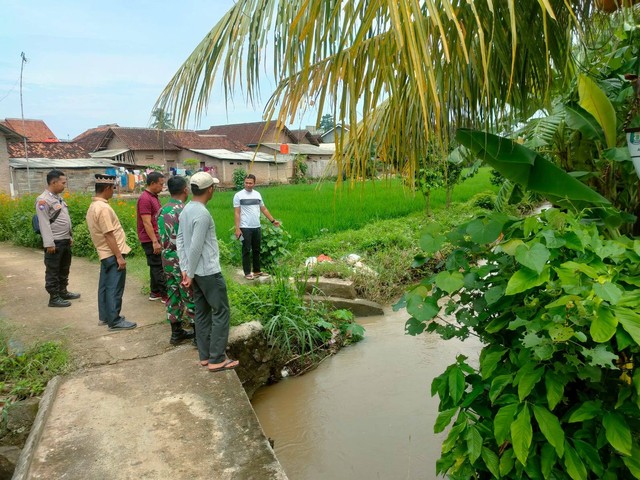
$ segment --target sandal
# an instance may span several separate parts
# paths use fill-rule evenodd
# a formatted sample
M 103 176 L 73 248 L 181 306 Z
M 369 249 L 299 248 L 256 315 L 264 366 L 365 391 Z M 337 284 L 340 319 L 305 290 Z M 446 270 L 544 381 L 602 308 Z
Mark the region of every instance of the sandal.
M 219 367 L 213 368 L 209 367 L 209 372 L 216 372 L 229 370 L 233 370 L 237 367 L 239 366 L 240 362 L 237 360 L 228 359 Z
M 253 275 L 255 277 L 268 277 L 269 275 L 268 273 L 260 272 L 254 272 Z
M 248 274 L 243 277 L 248 280 L 252 280 L 256 277 L 252 274 Z

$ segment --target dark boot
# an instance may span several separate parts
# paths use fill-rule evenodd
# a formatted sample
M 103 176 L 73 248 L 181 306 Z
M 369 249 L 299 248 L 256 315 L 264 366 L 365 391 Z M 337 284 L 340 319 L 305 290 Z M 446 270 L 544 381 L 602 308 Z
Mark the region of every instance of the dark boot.
M 77 299 L 81 297 L 81 295 L 82 294 L 66 291 L 60 293 L 60 297 L 65 300 L 73 300 Z
M 190 339 L 194 337 L 194 331 L 185 331 L 182 327 L 181 323 L 177 322 L 175 323 L 171 323 L 171 328 L 172 332 L 170 340 L 170 345 L 179 345 L 182 341 Z
M 50 298 L 48 305 L 50 307 L 67 307 L 71 306 L 71 303 L 60 296 L 58 295 L 51 295 Z

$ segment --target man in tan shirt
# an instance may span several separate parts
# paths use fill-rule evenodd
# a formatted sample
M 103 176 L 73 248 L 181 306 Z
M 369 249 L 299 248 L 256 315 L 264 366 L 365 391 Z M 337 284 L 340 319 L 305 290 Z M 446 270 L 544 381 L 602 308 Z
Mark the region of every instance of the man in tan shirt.
M 126 235 L 115 212 L 107 201 L 113 197 L 116 177 L 102 174 L 96 174 L 95 195 L 86 215 L 86 222 L 101 263 L 98 291 L 98 301 L 99 325 L 108 325 L 109 330 L 124 330 L 136 328 L 137 324 L 126 320 L 124 316 L 120 315 L 126 278 L 126 256 L 131 250 L 126 241 Z

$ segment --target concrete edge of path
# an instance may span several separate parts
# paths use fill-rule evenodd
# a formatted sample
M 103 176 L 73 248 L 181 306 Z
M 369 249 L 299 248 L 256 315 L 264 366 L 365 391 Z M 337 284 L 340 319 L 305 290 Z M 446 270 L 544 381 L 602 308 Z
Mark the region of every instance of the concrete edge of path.
M 36 447 L 42 434 L 48 416 L 56 396 L 57 392 L 63 378 L 58 375 L 51 379 L 46 385 L 45 392 L 40 401 L 37 415 L 24 447 L 22 450 L 18 459 L 12 480 L 27 480 L 28 474 Z

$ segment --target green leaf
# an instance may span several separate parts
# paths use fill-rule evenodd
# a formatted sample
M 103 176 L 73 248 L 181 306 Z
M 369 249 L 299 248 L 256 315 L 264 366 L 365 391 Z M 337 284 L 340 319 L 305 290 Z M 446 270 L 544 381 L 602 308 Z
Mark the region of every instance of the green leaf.
M 412 336 L 418 335 L 423 333 L 426 327 L 426 323 L 418 320 L 412 317 L 406 321 L 405 326 L 405 332 L 409 335 L 414 335 Z
M 550 338 L 555 342 L 565 342 L 571 339 L 574 335 L 574 330 L 570 327 L 563 325 L 553 325 L 548 331 Z
M 457 404 L 461 399 L 464 393 L 465 389 L 465 379 L 464 375 L 462 371 L 459 367 L 455 366 L 449 371 L 448 379 L 449 393 L 453 401 Z
M 524 372 L 520 377 L 518 381 L 518 395 L 521 402 L 529 395 L 535 386 L 543 376 L 545 371 L 545 367 L 541 367 L 529 372 L 525 369 L 521 369 L 519 373 Z
M 451 429 L 447 437 L 442 445 L 442 452 L 443 454 L 448 452 L 455 447 L 461 442 L 459 437 L 463 434 L 467 427 L 466 421 L 462 421 L 458 420 Z
M 607 147 L 611 148 L 616 146 L 616 138 L 617 120 L 615 110 L 611 102 L 606 95 L 594 81 L 583 73 L 578 76 L 578 90 L 580 101 L 580 106 L 593 116 L 604 131 Z
M 500 478 L 499 457 L 493 451 L 488 448 L 484 447 L 482 449 L 481 456 L 486 466 L 491 473 L 495 478 Z
M 613 305 L 617 304 L 623 295 L 623 291 L 618 287 L 610 282 L 605 282 L 603 285 L 596 283 L 594 286 L 594 291 L 597 296 L 608 302 Z
M 514 449 L 509 449 L 505 450 L 500 458 L 500 475 L 504 477 L 511 472 L 513 468 L 515 463 L 514 456 Z
M 573 441 L 575 449 L 580 456 L 587 464 L 595 474 L 597 478 L 602 478 L 604 472 L 604 468 L 602 464 L 598 450 L 588 443 L 583 441 L 574 439 Z
M 608 344 L 601 344 L 592 349 L 582 348 L 581 352 L 586 358 L 590 359 L 590 365 L 612 369 L 617 367 L 613 364 L 618 357 L 617 355 L 609 351 Z
M 479 431 L 476 426 L 472 426 L 467 430 L 466 434 L 467 452 L 469 456 L 469 461 L 473 464 L 480 457 L 482 450 L 483 439 Z
M 504 221 L 500 221 L 499 219 L 491 218 L 490 220 L 482 219 L 477 219 L 470 222 L 467 226 L 467 234 L 470 235 L 472 241 L 479 244 L 483 244 L 495 242 L 503 231 Z
M 428 291 L 426 287 L 422 286 L 416 288 L 412 291 L 406 294 L 407 300 L 407 312 L 419 321 L 428 321 L 434 318 L 439 313 L 440 309 L 435 298 L 428 296 Z
M 535 152 L 506 138 L 482 132 L 465 129 L 458 129 L 456 133 L 456 139 L 463 145 L 471 150 L 482 160 L 499 172 L 508 179 L 523 186 L 528 190 L 540 193 L 562 205 L 575 209 L 579 209 L 583 206 L 606 205 L 610 202 L 590 188 Z
M 504 296 L 505 291 L 505 287 L 502 285 L 497 285 L 499 286 L 494 286 L 488 289 L 485 293 L 485 298 L 487 305 L 491 305 L 498 301 L 498 300 Z
M 590 334 L 594 341 L 600 343 L 607 342 L 612 338 L 616 331 L 618 322 L 611 310 L 603 305 L 600 305 L 596 311 L 596 314 L 590 326 Z
M 574 480 L 587 480 L 587 472 L 586 468 L 584 464 L 574 449 L 566 441 L 565 445 L 565 449 L 564 464 L 570 477 Z
M 443 431 L 448 426 L 456 412 L 458 411 L 458 406 L 450 409 L 445 410 L 439 413 L 434 426 L 434 433 L 439 433 Z
M 526 465 L 530 447 L 533 435 L 530 415 L 528 407 L 525 404 L 515 421 L 511 425 L 510 431 L 511 433 L 511 439 L 516 457 L 522 465 Z
M 449 294 L 451 294 L 455 292 L 464 286 L 464 278 L 461 272 L 455 272 L 441 271 L 435 278 L 435 283 L 437 287 Z
M 480 359 L 480 368 L 482 377 L 485 379 L 489 377 L 497 367 L 498 363 L 501 359 L 504 354 L 508 350 L 504 349 L 498 349 L 486 348 L 481 352 Z
M 631 431 L 628 424 L 623 416 L 612 412 L 607 412 L 604 416 L 602 422 L 605 430 L 607 441 L 617 450 L 625 455 L 631 455 L 632 441 Z
M 541 274 L 545 265 L 550 257 L 549 251 L 545 246 L 540 243 L 536 243 L 530 248 L 524 244 L 519 246 L 516 250 L 515 258 L 520 264 L 534 271 L 538 274 Z
M 595 118 L 588 111 L 576 104 L 571 103 L 566 105 L 565 104 L 566 116 L 566 122 L 568 127 L 574 130 L 578 130 L 582 135 L 591 140 L 597 140 L 603 143 L 605 142 L 605 138 L 604 131 Z
M 589 420 L 601 414 L 602 405 L 601 401 L 597 400 L 593 401 L 585 401 L 582 405 L 573 411 L 569 418 L 568 423 L 573 423 L 582 422 L 586 420 Z
M 510 428 L 514 420 L 515 415 L 519 404 L 514 403 L 503 406 L 499 409 L 494 418 L 494 434 L 497 444 L 500 445 L 504 443 L 507 439 L 509 434 Z
M 554 446 L 558 457 L 562 458 L 564 454 L 564 447 L 565 439 L 564 432 L 557 417 L 543 406 L 533 405 L 533 412 L 539 427 L 541 431 L 549 443 Z
M 564 394 L 564 384 L 560 377 L 557 373 L 553 372 L 548 372 L 545 376 L 545 385 L 547 393 L 547 400 L 550 410 L 553 410 L 562 399 Z
M 636 479 L 640 479 L 640 448 L 634 444 L 632 448 L 631 456 L 627 457 L 621 457 L 625 465 L 629 470 L 629 471 Z
M 553 446 L 547 443 L 542 445 L 540 457 L 541 471 L 544 478 L 550 478 L 552 469 L 555 464 L 557 460 L 557 456 L 555 450 Z
M 626 332 L 631 336 L 636 343 L 640 345 L 640 315 L 633 311 L 627 308 L 615 308 L 614 313 L 618 321 L 623 327 Z
M 445 236 L 439 235 L 434 236 L 428 233 L 426 233 L 421 236 L 420 241 L 420 247 L 426 254 L 430 255 L 437 252 L 441 249 L 443 244 L 446 240 Z
M 496 399 L 504 389 L 505 387 L 513 382 L 513 377 L 509 374 L 507 375 L 501 375 L 497 376 L 492 380 L 489 392 L 489 397 L 492 403 L 495 402 Z
M 548 266 L 543 269 L 542 273 L 539 274 L 527 268 L 521 269 L 519 270 L 509 279 L 505 293 L 507 295 L 513 295 L 524 292 L 530 289 L 548 282 L 549 280 L 549 267 Z

